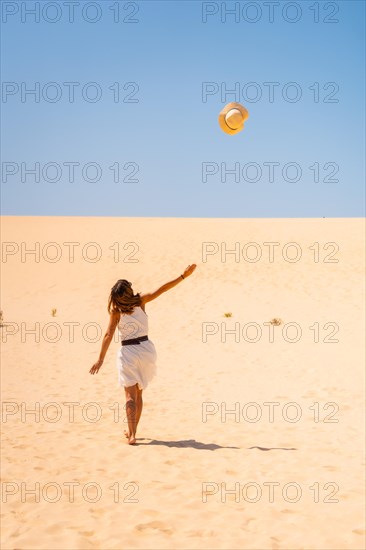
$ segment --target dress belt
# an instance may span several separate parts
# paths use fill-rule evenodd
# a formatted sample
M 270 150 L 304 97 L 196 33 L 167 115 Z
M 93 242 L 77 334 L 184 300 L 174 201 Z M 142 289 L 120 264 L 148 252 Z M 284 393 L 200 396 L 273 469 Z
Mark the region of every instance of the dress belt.
M 127 345 L 139 345 L 141 341 L 143 341 L 148 340 L 148 336 L 146 335 L 135 338 L 126 340 L 122 340 L 121 342 L 122 346 Z

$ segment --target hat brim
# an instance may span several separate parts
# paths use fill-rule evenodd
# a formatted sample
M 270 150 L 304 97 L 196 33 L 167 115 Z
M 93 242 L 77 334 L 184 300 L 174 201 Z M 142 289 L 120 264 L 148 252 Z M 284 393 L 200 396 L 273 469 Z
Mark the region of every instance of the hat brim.
M 235 102 L 233 102 L 226 105 L 219 114 L 218 118 L 219 124 L 222 130 L 226 133 L 231 135 L 239 133 L 244 127 L 244 123 L 249 116 L 247 109 L 240 104 Z M 234 129 L 229 126 L 228 125 L 225 118 L 227 113 L 233 109 L 238 109 L 242 114 L 243 118 L 243 122 L 238 128 Z

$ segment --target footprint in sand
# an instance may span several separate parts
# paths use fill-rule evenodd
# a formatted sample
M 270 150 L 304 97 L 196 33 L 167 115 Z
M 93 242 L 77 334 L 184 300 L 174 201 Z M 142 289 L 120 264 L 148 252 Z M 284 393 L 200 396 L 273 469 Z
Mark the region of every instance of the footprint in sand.
M 44 529 L 44 533 L 45 532 L 48 534 L 58 534 L 62 529 L 62 527 L 58 524 L 54 524 L 56 525 L 52 525 Z
M 186 536 L 191 537 L 202 537 L 203 533 L 202 531 L 196 530 L 194 531 L 188 531 L 186 534 Z
M 75 550 L 84 550 L 91 549 L 95 548 L 94 544 L 88 539 L 84 538 L 79 538 L 74 544 L 74 546 Z
M 326 470 L 334 472 L 335 471 L 339 471 L 339 468 L 334 466 L 324 466 L 324 470 L 325 468 Z
M 241 527 L 241 529 L 245 530 L 248 525 L 251 521 L 255 521 L 255 518 L 248 518 L 245 522 Z
M 135 525 L 135 529 L 140 532 L 149 531 L 157 531 L 170 535 L 173 533 L 173 530 L 165 526 L 165 524 L 161 522 L 157 521 L 152 521 L 152 522 L 141 524 Z
M 157 516 L 159 515 L 159 511 L 151 509 L 144 509 L 146 510 L 142 510 L 142 514 L 148 516 Z
M 273 541 L 272 544 L 272 550 L 280 550 L 281 546 L 280 547 L 281 540 L 275 537 L 270 537 L 271 541 Z
M 106 510 L 102 509 L 104 508 L 97 509 L 93 508 L 89 508 L 88 511 L 91 515 L 92 514 L 96 515 L 96 517 L 103 515 L 106 513 Z

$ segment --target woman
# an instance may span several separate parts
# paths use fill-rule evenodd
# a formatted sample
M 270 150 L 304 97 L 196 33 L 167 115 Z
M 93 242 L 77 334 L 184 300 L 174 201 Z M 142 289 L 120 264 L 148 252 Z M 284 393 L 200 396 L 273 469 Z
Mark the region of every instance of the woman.
M 117 355 L 117 363 L 120 386 L 124 386 L 126 401 L 126 410 L 129 430 L 124 432 L 130 445 L 136 444 L 136 430 L 141 415 L 143 403 L 142 398 L 142 393 L 156 373 L 156 351 L 153 342 L 148 339 L 148 319 L 145 310 L 145 304 L 155 299 L 168 290 L 174 287 L 192 274 L 196 267 L 196 263 L 187 267 L 182 275 L 158 288 L 155 292 L 144 294 L 134 294 L 131 283 L 124 279 L 120 280 L 112 287 L 108 302 L 108 311 L 110 315 L 109 325 L 104 336 L 98 361 L 92 367 L 89 372 L 93 374 L 97 373 L 101 367 L 117 326 L 119 330 L 122 345 Z

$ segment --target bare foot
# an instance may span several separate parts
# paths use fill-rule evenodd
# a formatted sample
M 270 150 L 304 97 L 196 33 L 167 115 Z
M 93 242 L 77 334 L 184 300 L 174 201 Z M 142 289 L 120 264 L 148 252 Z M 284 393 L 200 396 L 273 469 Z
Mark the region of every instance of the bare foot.
M 130 436 L 129 434 L 129 431 L 128 430 L 124 430 L 124 431 L 125 436 L 128 440 Z
M 132 435 L 129 439 L 128 444 L 131 445 L 137 444 L 136 443 L 136 438 L 133 436 Z

